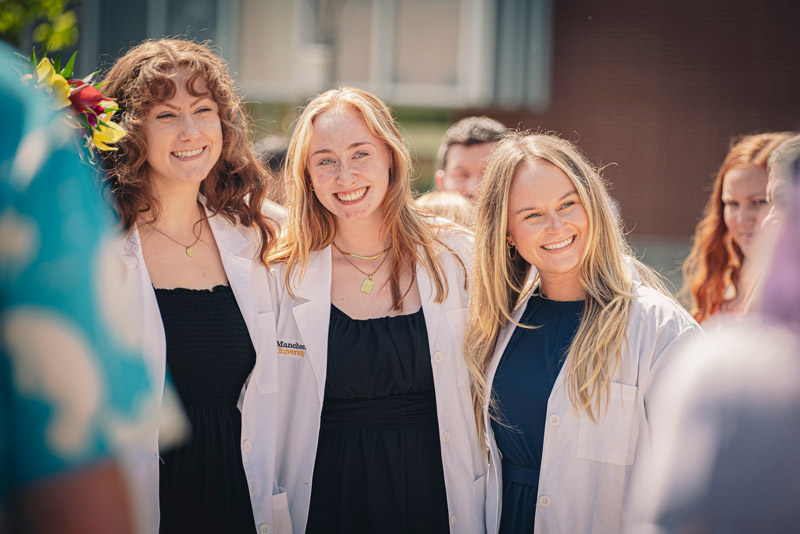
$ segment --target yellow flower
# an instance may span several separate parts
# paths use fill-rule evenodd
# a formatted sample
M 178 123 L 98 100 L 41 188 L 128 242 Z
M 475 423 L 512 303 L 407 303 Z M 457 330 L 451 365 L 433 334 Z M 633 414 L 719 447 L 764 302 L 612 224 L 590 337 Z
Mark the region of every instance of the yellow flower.
M 56 73 L 52 63 L 48 58 L 43 58 L 36 67 L 38 85 L 46 87 L 53 96 L 56 108 L 59 109 L 70 105 L 69 95 L 70 89 L 68 82 L 64 77 Z
M 124 129 L 118 124 L 110 121 L 113 112 L 101 115 L 101 119 L 106 125 L 99 124 L 93 129 L 92 144 L 100 150 L 107 151 L 115 151 L 119 149 L 108 145 L 116 143 L 126 135 Z

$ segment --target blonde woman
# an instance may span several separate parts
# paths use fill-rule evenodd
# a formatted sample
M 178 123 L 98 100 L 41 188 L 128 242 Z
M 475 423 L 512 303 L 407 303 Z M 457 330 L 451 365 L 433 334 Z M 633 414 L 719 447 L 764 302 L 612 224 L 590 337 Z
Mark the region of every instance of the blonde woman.
M 573 144 L 553 136 L 513 133 L 498 144 L 482 182 L 465 349 L 473 372 L 476 421 L 490 448 L 486 519 L 488 532 L 619 532 L 623 498 L 632 464 L 650 438 L 647 407 L 648 391 L 680 340 L 701 330 L 695 321 L 663 291 L 656 275 L 633 258 L 610 208 L 609 196 L 599 174 Z
M 416 205 L 431 214 L 437 216 L 450 220 L 466 228 L 472 229 L 474 225 L 476 210 L 474 205 L 461 194 L 451 191 L 432 191 L 422 195 L 416 199 Z
M 410 158 L 387 106 L 373 95 L 357 89 L 343 88 L 321 94 L 308 103 L 297 123 L 287 156 L 289 216 L 274 259 L 280 288 L 277 331 L 280 385 L 278 484 L 286 488 L 294 532 L 483 532 L 485 460 L 478 443 L 472 408 L 468 368 L 461 352 L 467 308 L 467 277 L 473 242 L 471 235 L 440 219 L 425 217 L 414 207 L 409 185 Z

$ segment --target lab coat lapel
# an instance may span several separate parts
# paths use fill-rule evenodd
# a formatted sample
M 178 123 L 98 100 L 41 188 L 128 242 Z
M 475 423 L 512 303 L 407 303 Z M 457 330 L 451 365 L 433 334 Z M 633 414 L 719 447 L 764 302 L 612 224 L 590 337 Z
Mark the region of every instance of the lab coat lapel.
M 311 255 L 304 277 L 294 289 L 295 296 L 299 299 L 304 299 L 308 301 L 293 307 L 293 313 L 302 341 L 306 346 L 306 353 L 309 357 L 312 368 L 315 375 L 319 401 L 323 399 L 327 365 L 328 339 L 331 303 L 331 250 L 330 246 Z M 296 280 L 292 278 L 291 283 L 295 284 Z
M 159 308 L 143 255 L 141 240 L 138 228 L 134 226 L 124 241 L 124 249 L 121 256 L 126 264 L 128 277 L 133 277 L 125 283 L 129 290 L 127 296 L 132 303 L 135 316 L 132 324 L 141 338 L 143 358 L 152 380 L 159 392 L 159 403 L 166 372 L 166 342 Z
M 213 215 L 207 212 L 209 225 L 217 245 L 226 275 L 240 311 L 248 329 L 253 346 L 257 351 L 260 346 L 258 338 L 258 325 L 255 302 L 256 297 L 252 285 L 252 276 L 254 251 L 247 238 L 232 224 L 219 214 Z
M 497 341 L 491 363 L 487 373 L 487 386 L 491 392 L 494 377 L 503 353 L 515 329 L 516 325 L 509 322 L 501 331 Z M 530 297 L 526 297 L 514 311 L 512 316 L 514 321 L 518 323 L 526 307 Z
M 417 262 L 416 271 L 417 283 L 423 310 L 427 332 L 430 352 L 433 353 L 436 345 L 439 329 L 440 315 L 443 311 L 442 303 L 435 303 L 436 292 L 434 284 L 425 268 Z M 423 251 L 420 248 L 418 252 L 422 258 Z

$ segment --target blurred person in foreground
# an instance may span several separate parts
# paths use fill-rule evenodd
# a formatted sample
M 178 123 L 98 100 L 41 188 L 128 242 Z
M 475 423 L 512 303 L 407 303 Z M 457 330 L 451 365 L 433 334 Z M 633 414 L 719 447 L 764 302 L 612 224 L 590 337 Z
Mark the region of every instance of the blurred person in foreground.
M 437 170 L 435 174 L 435 182 L 437 191 L 453 191 L 459 193 L 473 203 L 477 202 L 477 193 L 481 179 L 496 141 L 509 130 L 498 121 L 482 116 L 474 116 L 462 119 L 450 126 L 445 133 L 437 153 Z
M 691 299 L 690 309 L 694 318 L 701 324 L 717 312 L 739 313 L 744 309 L 757 283 L 759 272 L 755 262 L 748 260 L 756 251 L 754 245 L 761 228 L 761 223 L 769 209 L 766 190 L 768 177 L 766 166 L 768 158 L 774 147 L 792 136 L 785 133 L 766 133 L 743 136 L 734 142 L 716 175 L 703 217 L 696 227 L 692 249 L 683 266 L 684 282 L 683 292 Z
M 160 455 L 154 435 L 149 452 L 131 470 L 149 500 L 148 528 L 154 532 L 283 532 L 290 528 L 285 500 L 272 498 L 279 490 L 274 485 L 277 395 L 274 283 L 264 264 L 277 232 L 275 222 L 264 213 L 268 188 L 267 173 L 254 156 L 248 138 L 249 121 L 221 57 L 204 45 L 178 39 L 159 39 L 138 44 L 117 60 L 106 76 L 104 90 L 120 106 L 119 120 L 126 133 L 117 152 L 103 153 L 108 182 L 125 235 L 120 245 L 128 266 L 126 284 L 134 299 L 134 325 L 142 340 L 144 356 L 160 393 L 168 369 L 191 424 L 191 440 L 183 446 Z
M 716 320 L 715 335 L 688 345 L 654 395 L 654 407 L 662 428 L 653 461 L 636 471 L 635 486 L 640 519 L 629 527 L 629 533 L 693 533 L 796 533 L 800 527 L 800 351 L 800 232 L 800 198 L 798 153 L 780 158 L 785 169 L 784 210 L 770 267 L 763 278 L 762 296 L 756 309 L 739 320 L 724 316 Z
M 498 144 L 484 176 L 476 226 L 476 245 L 464 349 L 472 367 L 475 417 L 482 436 L 490 448 L 486 516 L 488 533 L 612 533 L 620 531 L 631 470 L 651 446 L 650 391 L 682 342 L 703 330 L 666 291 L 658 275 L 633 257 L 600 175 L 573 144 L 553 135 L 510 134 Z
M 134 339 L 128 331 L 125 304 L 117 288 L 123 265 L 110 250 L 111 220 L 89 168 L 80 160 L 71 137 L 75 134 L 39 93 L 23 86 L 14 65 L 19 60 L 0 42 L 0 116 L 3 126 L 0 136 L 0 412 L 0 532 L 131 533 L 139 510 L 131 507 L 128 488 L 118 462 L 122 456 L 132 452 L 157 423 L 158 403 Z
M 474 227 L 476 207 L 464 197 L 458 193 L 449 191 L 432 191 L 422 195 L 416 199 L 416 205 L 435 216 L 442 217 L 462 226 L 469 229 Z

